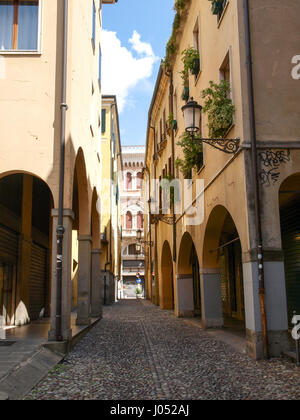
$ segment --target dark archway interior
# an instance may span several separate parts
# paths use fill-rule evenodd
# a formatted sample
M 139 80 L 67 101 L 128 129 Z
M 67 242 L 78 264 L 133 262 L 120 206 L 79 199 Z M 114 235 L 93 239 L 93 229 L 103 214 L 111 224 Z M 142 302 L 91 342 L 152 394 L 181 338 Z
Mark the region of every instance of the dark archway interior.
M 165 242 L 163 248 L 162 252 L 161 269 L 162 276 L 161 280 L 162 284 L 161 286 L 160 305 L 162 309 L 166 309 L 173 310 L 174 308 L 174 295 L 173 272 L 173 266 L 171 250 L 168 242 Z
M 0 179 L 0 315 L 4 316 L 7 325 L 16 325 L 26 323 L 30 320 L 37 320 L 43 308 L 46 316 L 50 316 L 50 268 L 51 240 L 50 236 L 51 228 L 51 209 L 53 205 L 52 195 L 48 186 L 40 179 L 31 175 L 23 174 L 13 174 Z M 25 309 L 18 311 L 20 306 Z
M 294 310 L 300 313 L 300 218 L 300 174 L 298 173 L 288 178 L 282 185 L 279 192 L 280 218 L 281 225 L 282 245 L 284 256 L 285 271 L 288 313 L 288 318 L 290 322 L 292 318 Z
M 245 321 L 244 289 L 243 282 L 242 251 L 238 232 L 232 218 L 228 213 L 225 219 L 221 232 L 218 253 L 218 258 L 220 266 L 222 302 L 223 306 L 223 311 L 225 322 L 230 323 L 230 318 L 236 320 L 243 322 Z

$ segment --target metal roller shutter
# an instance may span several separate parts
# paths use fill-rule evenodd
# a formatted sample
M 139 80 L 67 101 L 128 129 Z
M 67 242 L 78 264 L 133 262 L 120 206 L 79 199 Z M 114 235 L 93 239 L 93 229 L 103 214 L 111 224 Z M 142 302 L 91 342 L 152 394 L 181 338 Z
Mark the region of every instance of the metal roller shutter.
M 286 283 L 288 310 L 289 321 L 291 321 L 293 312 L 295 309 L 299 315 L 300 313 L 300 218 L 300 197 L 298 197 L 291 206 L 282 210 L 281 213 L 281 218 L 282 240 L 284 256 Z
M 18 250 L 18 233 L 17 233 L 2 225 L 0 225 L 0 259 L 1 261 L 6 263 L 17 264 Z
M 32 243 L 31 263 L 30 274 L 30 306 L 29 304 L 30 319 L 33 320 L 38 319 L 42 308 L 45 308 L 46 298 L 47 271 L 47 249 L 35 243 Z

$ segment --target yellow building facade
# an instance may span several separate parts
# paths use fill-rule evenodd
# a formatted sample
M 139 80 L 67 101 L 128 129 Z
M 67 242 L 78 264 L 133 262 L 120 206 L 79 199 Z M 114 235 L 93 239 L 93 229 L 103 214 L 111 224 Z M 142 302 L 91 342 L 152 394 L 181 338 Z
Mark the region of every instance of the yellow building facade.
M 100 215 L 97 209 L 97 202 L 100 195 L 101 126 L 101 87 L 100 72 L 101 56 L 102 1 L 92 0 L 37 0 L 29 3 L 0 1 L 1 36 L 0 45 L 0 98 L 1 130 L 0 140 L 2 160 L 0 166 L 1 231 L 0 262 L 0 315 L 5 316 L 6 324 L 19 326 L 39 318 L 42 308 L 51 319 L 50 340 L 71 340 L 71 308 L 76 305 L 78 325 L 90 325 L 91 316 L 101 317 L 100 286 Z M 62 253 L 56 246 L 58 238 L 63 233 Z M 62 272 L 61 285 L 57 281 L 60 268 Z M 64 166 L 60 167 L 64 151 Z M 59 233 L 56 227 L 62 223 Z M 102 3 L 116 3 L 107 0 Z
M 300 165 L 299 80 L 291 76 L 292 68 L 291 61 L 299 44 L 299 20 L 300 4 L 292 0 L 282 1 L 258 1 L 230 0 L 218 2 L 188 0 L 175 3 L 177 10 L 173 35 L 167 47 L 167 61 L 161 65 L 149 113 L 144 181 L 144 194 L 145 206 L 151 200 L 151 211 L 145 224 L 145 237 L 155 245 L 148 248 L 146 263 L 148 293 L 153 302 L 163 309 L 173 309 L 177 316 L 201 316 L 203 328 L 232 327 L 243 333 L 248 354 L 255 358 L 271 355 L 278 355 L 289 347 L 288 332 L 293 308 L 300 311 L 300 287 L 296 272 L 299 261 L 299 243 L 297 239 L 300 226 L 295 215 L 299 206 Z M 186 127 L 181 108 L 192 98 L 202 106 L 200 129 L 196 136 L 200 139 L 212 139 L 216 123 L 205 110 L 205 99 L 201 93 L 210 87 L 210 80 L 220 87 L 224 80 L 230 88 L 222 98 L 223 102 L 229 98 L 234 108 L 231 122 L 221 137 L 234 142 L 197 142 L 203 146 L 201 156 L 198 148 L 194 154 L 200 158 L 193 162 L 192 174 L 182 173 L 178 160 L 186 161 L 181 142 Z M 163 211 L 164 197 L 160 188 L 150 182 L 154 179 L 171 181 L 179 178 L 181 193 L 189 198 L 182 211 L 175 211 L 174 203 L 167 212 Z M 190 48 L 196 55 L 196 67 L 191 66 L 183 79 L 184 53 Z M 238 149 L 233 153 L 223 153 L 235 143 L 236 138 L 240 138 Z M 259 241 L 259 224 L 261 224 L 262 250 Z M 194 139 L 189 145 L 190 151 L 196 143 Z
M 104 304 L 114 303 L 117 298 L 117 292 L 118 282 L 121 276 L 121 230 L 119 190 L 123 178 L 122 171 L 122 160 L 118 111 L 116 96 L 104 95 L 102 98 L 102 112 L 101 167 L 101 239 L 102 245 L 101 250 L 101 260 L 102 288 L 103 292 L 102 299 Z

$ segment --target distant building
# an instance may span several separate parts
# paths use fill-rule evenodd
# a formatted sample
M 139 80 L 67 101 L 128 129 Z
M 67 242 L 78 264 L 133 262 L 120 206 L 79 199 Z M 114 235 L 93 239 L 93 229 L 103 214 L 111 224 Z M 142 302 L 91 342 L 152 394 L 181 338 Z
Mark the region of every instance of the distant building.
M 120 225 L 121 227 L 120 214 L 119 185 L 122 184 L 122 162 L 118 110 L 116 97 L 111 95 L 102 95 L 102 114 L 101 118 L 102 124 L 101 129 L 102 133 L 101 148 L 101 261 L 102 295 L 102 301 L 104 305 L 112 303 L 116 300 L 117 284 L 121 274 L 121 236 Z
M 141 197 L 142 191 L 142 174 L 144 166 L 145 150 L 145 146 L 128 146 L 122 148 L 123 170 L 123 181 L 120 186 L 120 198 L 122 229 L 122 272 L 121 281 L 119 287 L 119 298 L 131 298 L 136 297 L 136 284 L 137 276 L 140 277 L 143 283 L 143 294 L 144 292 L 144 261 L 143 246 L 140 253 L 137 252 L 136 245 L 136 238 L 137 230 L 141 230 L 143 238 L 144 228 L 144 204 Z

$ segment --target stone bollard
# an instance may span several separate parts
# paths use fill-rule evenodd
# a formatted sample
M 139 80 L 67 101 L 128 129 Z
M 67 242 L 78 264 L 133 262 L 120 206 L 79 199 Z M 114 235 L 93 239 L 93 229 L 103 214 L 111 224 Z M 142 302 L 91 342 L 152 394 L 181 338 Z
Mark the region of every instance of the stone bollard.
M 6 333 L 5 328 L 6 324 L 5 319 L 3 316 L 0 316 L 0 340 L 5 340 L 6 338 Z

